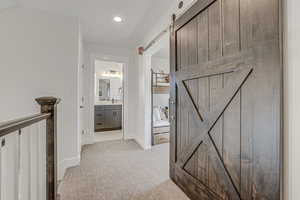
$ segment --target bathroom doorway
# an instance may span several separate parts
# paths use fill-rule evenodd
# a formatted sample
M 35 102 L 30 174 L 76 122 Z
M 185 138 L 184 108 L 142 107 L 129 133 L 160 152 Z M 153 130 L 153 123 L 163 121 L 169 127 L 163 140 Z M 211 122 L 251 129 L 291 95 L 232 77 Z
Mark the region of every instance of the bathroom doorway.
M 96 59 L 94 64 L 95 68 L 94 97 L 94 129 L 95 133 L 94 138 L 95 142 L 98 142 L 114 140 L 120 140 L 124 138 L 123 130 L 124 112 L 124 85 L 123 76 L 124 64 L 122 63 L 110 61 L 105 61 Z

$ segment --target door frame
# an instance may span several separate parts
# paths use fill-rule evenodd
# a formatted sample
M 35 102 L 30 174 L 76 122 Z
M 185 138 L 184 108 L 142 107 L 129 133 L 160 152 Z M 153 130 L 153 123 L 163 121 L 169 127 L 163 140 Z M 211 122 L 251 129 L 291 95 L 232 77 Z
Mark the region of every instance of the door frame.
M 95 75 L 95 60 L 99 60 L 103 61 L 112 62 L 122 63 L 123 65 L 123 96 L 122 117 L 122 139 L 124 140 L 128 139 L 129 131 L 129 123 L 128 119 L 129 114 L 128 105 L 128 74 L 129 58 L 120 56 L 116 56 L 105 54 L 91 54 L 89 58 L 90 65 L 90 69 L 88 75 L 88 92 L 87 92 L 89 96 L 88 113 L 89 120 L 88 127 L 90 131 L 90 135 L 91 137 L 87 143 L 87 144 L 91 144 L 96 142 L 94 136 L 95 136 L 94 127 L 94 104 L 95 78 L 94 73 Z
M 144 131 L 144 140 L 145 144 L 143 146 L 144 149 L 151 149 L 152 147 L 152 75 L 151 68 L 152 56 L 164 47 L 165 43 L 169 44 L 170 32 L 168 31 L 146 51 L 144 53 L 142 57 L 142 67 L 145 87 L 144 90 L 145 105 L 143 109 L 144 111 L 144 126 L 142 131 Z

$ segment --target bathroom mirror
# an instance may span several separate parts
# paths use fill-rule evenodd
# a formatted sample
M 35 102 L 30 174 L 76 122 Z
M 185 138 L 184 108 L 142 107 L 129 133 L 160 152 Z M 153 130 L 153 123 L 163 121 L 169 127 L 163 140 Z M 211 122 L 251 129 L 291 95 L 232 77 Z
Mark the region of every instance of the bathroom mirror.
M 110 79 L 99 79 L 99 100 L 109 100 L 110 98 Z

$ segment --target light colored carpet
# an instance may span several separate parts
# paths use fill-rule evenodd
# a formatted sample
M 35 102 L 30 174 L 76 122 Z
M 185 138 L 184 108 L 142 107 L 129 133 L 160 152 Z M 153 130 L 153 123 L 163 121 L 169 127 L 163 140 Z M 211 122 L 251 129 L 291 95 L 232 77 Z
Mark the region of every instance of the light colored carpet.
M 111 141 L 114 140 L 120 140 L 124 137 L 123 136 L 122 130 L 116 130 L 114 131 L 97 132 L 95 132 L 94 137 L 95 142 Z
M 168 164 L 169 144 L 156 145 L 152 150 L 144 151 L 133 141 L 108 141 L 86 146 L 85 146 L 82 153 L 82 157 L 81 166 L 69 169 L 68 170 L 60 188 L 61 200 L 189 200 L 186 196 L 168 177 Z

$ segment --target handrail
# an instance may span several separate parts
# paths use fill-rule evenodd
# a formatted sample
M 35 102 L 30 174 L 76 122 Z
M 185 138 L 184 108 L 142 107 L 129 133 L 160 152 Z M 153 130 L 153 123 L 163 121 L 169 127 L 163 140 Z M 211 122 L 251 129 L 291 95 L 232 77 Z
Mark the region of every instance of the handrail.
M 43 120 L 49 118 L 51 115 L 51 113 L 44 113 L 40 114 L 37 114 L 27 117 L 22 118 L 15 120 L 2 123 L 0 123 L 0 137 L 2 137 L 9 134 L 19 130 L 26 127 Z
M 16 131 L 20 131 L 24 128 L 43 120 L 46 120 L 46 180 L 46 200 L 57 200 L 57 105 L 60 101 L 60 99 L 53 97 L 43 97 L 35 99 L 37 103 L 41 106 L 41 113 L 23 118 L 6 122 L 0 123 L 0 138 Z M 5 146 L 5 138 L 1 141 Z

